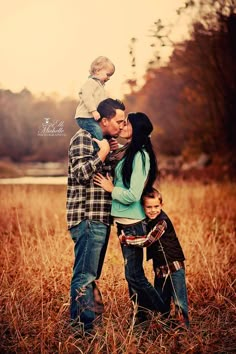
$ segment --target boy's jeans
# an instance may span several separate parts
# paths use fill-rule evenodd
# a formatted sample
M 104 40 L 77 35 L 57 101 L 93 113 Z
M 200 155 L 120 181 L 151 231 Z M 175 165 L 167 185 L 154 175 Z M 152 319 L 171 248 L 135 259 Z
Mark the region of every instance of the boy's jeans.
M 184 267 L 172 273 L 167 277 L 161 278 L 155 277 L 154 284 L 155 288 L 163 299 L 165 303 L 168 308 L 168 312 L 170 312 L 171 297 L 172 299 L 173 297 L 176 308 L 181 310 L 186 326 L 189 327 L 188 304 L 187 294 L 187 290 L 185 278 L 185 272 Z
M 110 227 L 98 221 L 84 220 L 70 230 L 71 236 L 75 244 L 74 249 L 75 257 L 72 280 L 71 281 L 71 307 L 70 311 L 72 320 L 83 322 L 85 331 L 91 329 L 93 326 L 92 322 L 103 312 L 103 304 L 101 295 L 96 285 L 95 280 L 99 278 L 101 273 L 108 242 Z
M 77 123 L 79 126 L 81 128 L 89 132 L 91 135 L 99 140 L 102 140 L 103 138 L 103 134 L 99 124 L 98 123 L 94 118 L 78 118 L 80 117 L 76 118 Z
M 121 246 L 125 264 L 125 276 L 128 283 L 130 295 L 133 300 L 137 300 L 139 307 L 140 314 L 142 312 L 141 308 L 144 308 L 144 312 L 145 314 L 145 309 L 157 311 L 163 313 L 168 312 L 162 299 L 157 291 L 146 278 L 143 267 L 143 248 L 133 246 L 129 246 L 121 244 Z M 122 225 L 117 223 L 118 235 L 120 235 L 122 229 L 126 235 L 137 235 L 141 236 L 146 234 L 146 228 L 144 222 L 140 222 L 135 224 L 127 226 Z

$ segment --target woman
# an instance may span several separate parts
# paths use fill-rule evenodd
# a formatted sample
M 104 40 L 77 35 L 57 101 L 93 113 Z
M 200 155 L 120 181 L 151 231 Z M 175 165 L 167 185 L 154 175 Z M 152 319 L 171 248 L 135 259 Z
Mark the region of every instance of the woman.
M 126 139 L 128 143 L 123 157 L 118 163 L 115 169 L 114 185 L 110 177 L 105 177 L 99 174 L 94 178 L 95 183 L 107 191 L 112 193 L 112 206 L 111 213 L 117 226 L 118 236 L 122 233 L 141 236 L 146 234 L 145 221 L 144 223 L 145 215 L 140 201 L 143 190 L 148 191 L 152 186 L 157 176 L 157 164 L 150 138 L 153 126 L 148 117 L 144 113 L 139 112 L 128 115 L 126 124 L 119 136 Z M 139 308 L 137 315 L 139 321 L 146 320 L 145 309 L 158 311 L 163 313 L 166 311 L 165 306 L 157 291 L 149 282 L 144 274 L 143 263 L 143 249 L 136 247 L 121 244 L 122 251 L 125 263 L 125 276 L 128 283 L 130 295 L 133 301 L 137 301 Z

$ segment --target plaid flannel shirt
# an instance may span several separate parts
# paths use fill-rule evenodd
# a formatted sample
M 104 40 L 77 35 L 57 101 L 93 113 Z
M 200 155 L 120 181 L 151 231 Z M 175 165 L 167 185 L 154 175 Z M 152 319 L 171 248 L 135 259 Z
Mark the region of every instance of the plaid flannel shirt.
M 162 278 L 166 277 L 180 269 L 185 269 L 184 261 L 175 261 L 170 263 L 169 263 L 165 265 L 160 265 L 162 266 L 155 267 L 155 273 L 157 278 Z
M 119 237 L 120 243 L 125 244 L 130 246 L 143 247 L 148 247 L 161 238 L 161 237 L 164 233 L 167 227 L 167 223 L 163 220 L 159 221 L 147 235 L 142 236 L 134 235 L 136 236 L 129 235 L 125 235 L 124 231 Z
M 97 172 L 104 174 L 109 170 L 109 166 L 105 166 L 95 151 L 93 146 L 93 142 L 90 134 L 86 131 L 80 128 L 75 135 L 71 138 L 69 150 L 67 197 L 67 217 L 68 229 L 79 224 L 82 220 L 87 219 L 101 222 L 108 225 L 110 224 L 111 194 L 104 191 L 100 186 L 94 186 L 93 177 Z
M 161 239 L 162 236 L 165 232 L 167 228 L 167 224 L 165 220 L 162 220 L 158 222 L 157 223 L 147 235 L 141 236 L 136 235 L 134 236 L 130 235 L 126 235 L 123 231 L 119 236 L 120 243 L 130 246 L 143 247 L 147 247 L 151 246 L 154 242 L 156 242 Z M 166 277 L 170 274 L 182 268 L 185 268 L 184 263 L 184 261 L 174 261 L 172 262 L 164 265 L 156 266 L 155 269 L 155 273 L 157 277 L 158 278 L 162 278 Z M 161 243 L 160 244 L 161 248 L 163 253 L 165 251 L 164 250 Z

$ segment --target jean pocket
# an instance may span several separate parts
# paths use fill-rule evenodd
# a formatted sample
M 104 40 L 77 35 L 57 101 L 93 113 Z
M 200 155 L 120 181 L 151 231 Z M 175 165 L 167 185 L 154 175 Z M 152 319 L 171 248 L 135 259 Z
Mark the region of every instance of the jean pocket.
M 80 228 L 79 224 L 74 226 L 69 230 L 72 240 L 74 240 L 72 241 L 76 242 L 79 236 L 80 232 Z
M 102 238 L 106 237 L 107 233 L 109 229 L 109 227 L 103 223 L 98 221 L 95 221 L 87 220 L 89 232 L 90 232 L 90 236 L 91 238 L 93 234 L 93 237 L 102 237 Z
M 125 235 L 136 236 L 142 236 L 146 235 L 146 225 L 145 221 L 141 221 L 132 225 L 126 225 L 128 226 L 122 225 L 118 225 L 118 233 L 120 234 L 122 229 Z

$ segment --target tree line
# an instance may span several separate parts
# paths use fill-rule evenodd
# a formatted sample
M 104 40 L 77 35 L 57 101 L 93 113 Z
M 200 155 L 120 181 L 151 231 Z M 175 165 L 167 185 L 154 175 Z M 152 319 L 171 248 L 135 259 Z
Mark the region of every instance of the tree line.
M 190 158 L 203 152 L 226 161 L 235 167 L 236 142 L 235 144 L 236 127 L 236 2 L 232 0 L 207 0 L 198 2 L 198 13 L 193 23 L 191 38 L 180 43 L 172 44 L 174 48 L 168 63 L 163 66 L 159 65 L 159 52 L 146 69 L 145 83 L 141 88 L 137 88 L 135 80 L 129 80 L 130 92 L 123 98 L 128 111 L 143 111 L 149 115 L 155 127 L 152 139 L 156 150 L 160 153 L 168 155 L 183 155 Z M 77 126 L 73 119 L 77 101 L 70 98 L 60 100 L 44 96 L 36 98 L 31 92 L 25 89 L 18 93 L 1 89 L 0 94 L 0 117 L 1 121 L 0 158 L 7 157 L 14 161 L 57 161 L 66 159 L 69 141 L 76 130 Z M 46 122 L 45 118 L 50 118 L 51 122 L 62 122 L 65 135 L 53 136 L 38 135 L 38 131 Z M 156 31 L 152 34 L 156 40 L 156 49 L 166 44 L 165 28 L 161 24 L 159 19 L 156 23 Z M 185 2 L 185 8 L 196 5 L 193 0 Z M 135 67 L 135 57 L 131 64 Z
M 147 69 L 144 86 L 137 90 L 135 80 L 130 81 L 132 95 L 125 96 L 130 110 L 145 110 L 158 127 L 155 136 L 155 143 L 159 151 L 163 153 L 176 155 L 180 154 L 191 157 L 203 152 L 227 160 L 230 164 L 235 164 L 236 141 L 235 143 L 236 128 L 236 1 L 220 0 L 221 1 L 205 0 L 198 2 L 199 10 L 193 25 L 190 39 L 180 43 L 174 44 L 174 50 L 167 65 L 160 68 L 157 64 L 161 54 L 157 51 L 156 60 L 152 61 Z M 154 34 L 159 45 L 165 46 L 167 37 L 159 20 L 156 24 L 156 30 Z M 194 1 L 187 1 L 185 7 L 196 5 Z
M 77 129 L 76 123 L 73 119 L 76 105 L 76 100 L 69 98 L 58 100 L 55 98 L 46 96 L 36 97 L 28 89 L 24 89 L 18 93 L 14 93 L 9 90 L 0 90 L 0 118 L 1 122 L 0 137 L 0 158 L 9 157 L 13 162 L 26 161 L 39 161 L 43 162 L 50 161 L 58 161 L 66 159 L 69 141 Z

